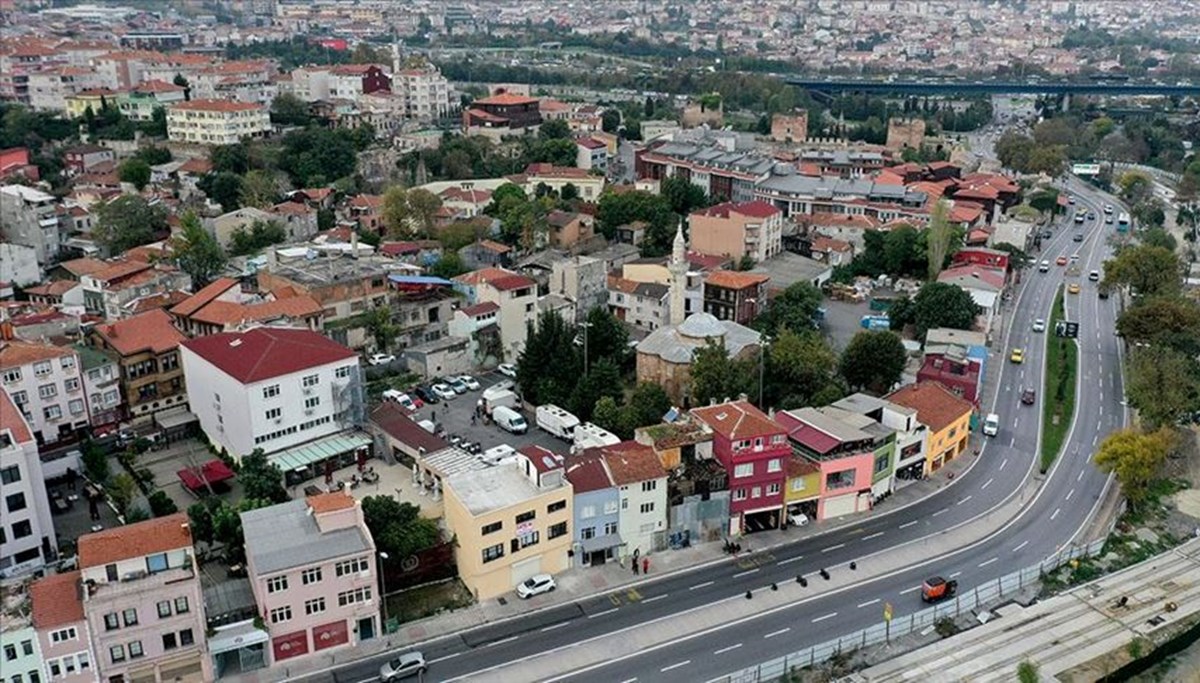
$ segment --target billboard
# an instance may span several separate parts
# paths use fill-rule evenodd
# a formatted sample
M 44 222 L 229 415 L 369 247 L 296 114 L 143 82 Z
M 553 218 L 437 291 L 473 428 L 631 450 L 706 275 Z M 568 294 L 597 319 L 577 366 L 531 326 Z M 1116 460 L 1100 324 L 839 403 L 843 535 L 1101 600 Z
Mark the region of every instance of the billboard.
M 1072 174 L 1079 176 L 1094 176 L 1100 174 L 1100 165 L 1095 163 L 1076 163 L 1072 165 Z

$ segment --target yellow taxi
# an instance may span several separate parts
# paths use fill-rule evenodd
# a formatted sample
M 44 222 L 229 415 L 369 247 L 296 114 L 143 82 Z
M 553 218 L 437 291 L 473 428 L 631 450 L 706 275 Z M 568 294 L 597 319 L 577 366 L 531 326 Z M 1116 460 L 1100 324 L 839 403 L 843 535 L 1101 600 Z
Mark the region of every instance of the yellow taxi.
M 1078 283 L 1071 283 L 1068 287 L 1068 294 L 1080 294 L 1080 287 Z
M 1018 364 L 1023 363 L 1024 357 L 1024 350 L 1021 348 L 1015 348 L 1011 350 L 1010 358 L 1010 362 Z

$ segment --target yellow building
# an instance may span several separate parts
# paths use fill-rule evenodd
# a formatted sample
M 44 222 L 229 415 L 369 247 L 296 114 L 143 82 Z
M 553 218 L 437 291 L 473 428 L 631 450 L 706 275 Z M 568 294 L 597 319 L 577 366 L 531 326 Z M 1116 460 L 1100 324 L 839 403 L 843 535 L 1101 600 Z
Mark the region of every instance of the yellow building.
M 513 591 L 518 584 L 536 574 L 555 574 L 569 567 L 568 553 L 572 544 L 573 489 L 564 476 L 564 460 L 548 450 L 537 446 L 527 446 L 495 466 L 458 473 L 444 479 L 444 513 L 447 526 L 456 539 L 455 554 L 460 577 L 478 600 L 486 600 Z
M 234 144 L 245 138 L 266 136 L 272 129 L 267 108 L 257 104 L 219 100 L 193 100 L 176 104 L 167 109 L 167 131 L 169 141 L 209 145 L 223 145 Z
M 98 113 L 106 105 L 113 107 L 119 107 L 118 101 L 122 94 L 112 90 L 102 88 L 85 90 L 73 95 L 68 95 L 65 99 L 66 112 L 69 118 L 79 118 L 85 115 L 86 110 L 90 107 L 94 113 Z
M 918 422 L 927 427 L 926 448 L 926 473 L 934 472 L 967 449 L 970 433 L 970 419 L 974 408 L 970 402 L 954 393 L 938 382 L 930 381 L 907 385 L 885 397 L 887 401 L 916 410 Z
M 787 480 L 784 492 L 784 499 L 787 515 L 806 514 L 810 520 L 817 518 L 818 499 L 820 495 L 821 477 L 820 468 L 817 464 L 797 455 L 793 455 L 787 462 Z

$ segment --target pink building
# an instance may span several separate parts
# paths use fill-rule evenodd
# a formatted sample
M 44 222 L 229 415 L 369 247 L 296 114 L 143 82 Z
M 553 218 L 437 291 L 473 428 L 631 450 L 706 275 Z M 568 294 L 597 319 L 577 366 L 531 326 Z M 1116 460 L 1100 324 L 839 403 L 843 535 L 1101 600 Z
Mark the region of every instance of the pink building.
M 877 436 L 844 422 L 829 412 L 840 409 L 803 408 L 798 410 L 778 412 L 774 418 L 785 428 L 797 454 L 818 466 L 820 474 L 817 520 L 823 520 L 870 509 L 872 502 L 872 486 L 876 463 L 876 454 L 873 449 Z M 892 464 L 887 460 L 883 464 L 887 468 Z
M 77 543 L 82 583 L 83 608 L 96 656 L 95 664 L 102 680 L 113 682 L 157 682 L 200 683 L 214 680 L 207 651 L 203 600 L 187 515 L 180 513 L 82 536 Z
M 48 576 L 32 584 L 30 588 L 33 624 L 37 634 L 42 660 L 51 680 L 66 683 L 80 683 L 96 681 L 95 657 L 90 646 L 90 637 L 80 593 L 81 572 L 74 571 Z
M 739 400 L 713 406 L 692 409 L 691 414 L 713 430 L 713 454 L 727 471 L 730 491 L 730 515 L 729 530 L 731 535 L 781 527 L 784 504 L 783 488 L 787 477 L 785 464 L 791 453 L 785 429 L 747 401 Z
M 255 600 L 271 636 L 269 664 L 339 648 L 350 647 L 379 636 L 376 549 L 358 502 L 347 493 L 333 492 L 241 513 L 247 552 L 249 576 Z

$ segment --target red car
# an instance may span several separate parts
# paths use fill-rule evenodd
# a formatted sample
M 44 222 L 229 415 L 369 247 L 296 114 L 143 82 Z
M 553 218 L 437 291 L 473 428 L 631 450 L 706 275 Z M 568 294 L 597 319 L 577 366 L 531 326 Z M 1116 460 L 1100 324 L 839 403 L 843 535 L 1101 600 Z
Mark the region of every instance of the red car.
M 1067 256 L 1059 256 L 1056 260 L 1056 264 L 1060 266 L 1065 266 L 1068 262 Z

